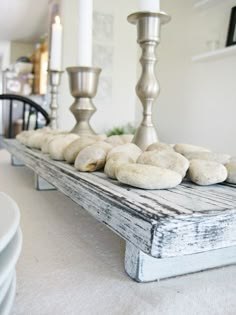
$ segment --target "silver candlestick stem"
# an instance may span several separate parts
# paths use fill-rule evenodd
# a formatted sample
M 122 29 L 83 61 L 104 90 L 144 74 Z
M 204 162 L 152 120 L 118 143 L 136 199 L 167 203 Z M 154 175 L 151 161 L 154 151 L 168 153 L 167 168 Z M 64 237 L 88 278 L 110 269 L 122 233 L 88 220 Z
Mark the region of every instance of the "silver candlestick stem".
M 96 95 L 98 85 L 99 77 L 101 70 L 100 68 L 90 67 L 68 67 L 67 70 L 69 77 L 69 82 L 71 94 L 75 99 L 75 100 L 70 109 L 77 121 L 74 127 L 71 132 L 76 133 L 80 135 L 88 135 L 95 134 L 94 130 L 91 127 L 89 122 L 91 117 L 96 110 L 96 109 L 91 99 Z
M 143 106 L 143 119 L 134 137 L 133 142 L 139 146 L 143 150 L 145 150 L 149 144 L 159 141 L 156 130 L 152 122 L 152 109 L 155 100 L 159 94 L 159 84 L 155 72 L 156 60 L 157 62 L 156 53 L 156 48 L 160 41 L 161 25 L 170 21 L 170 17 L 166 14 L 162 12 L 137 12 L 128 16 L 128 21 L 133 24 L 137 24 L 137 41 L 140 45 L 142 49 L 142 55 L 140 61 L 142 68 L 142 73 L 136 87 L 136 92 Z
M 58 106 L 58 88 L 60 84 L 61 78 L 61 73 L 62 75 L 63 71 L 52 70 L 48 70 L 49 74 L 49 81 L 51 88 L 51 94 L 50 111 L 51 109 L 50 116 L 50 126 L 52 129 L 56 129 L 58 128 L 58 124 L 57 120 L 58 118 L 57 114 Z

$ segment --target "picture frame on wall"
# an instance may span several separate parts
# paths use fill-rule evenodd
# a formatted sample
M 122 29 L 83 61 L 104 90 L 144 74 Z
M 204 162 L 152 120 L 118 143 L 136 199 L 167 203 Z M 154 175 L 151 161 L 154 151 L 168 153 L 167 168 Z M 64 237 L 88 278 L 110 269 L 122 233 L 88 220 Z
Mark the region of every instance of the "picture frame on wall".
M 227 37 L 226 46 L 236 45 L 236 6 L 232 8 L 231 13 L 229 24 L 228 33 Z

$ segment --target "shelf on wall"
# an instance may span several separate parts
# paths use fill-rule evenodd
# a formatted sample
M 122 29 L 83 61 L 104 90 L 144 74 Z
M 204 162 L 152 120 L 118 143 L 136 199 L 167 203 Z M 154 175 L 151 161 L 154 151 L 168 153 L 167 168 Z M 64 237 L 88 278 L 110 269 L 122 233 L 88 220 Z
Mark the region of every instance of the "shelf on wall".
M 222 3 L 222 0 L 193 0 L 194 2 L 194 8 L 199 9 L 206 9 L 214 6 L 220 3 Z
M 226 47 L 225 48 L 219 49 L 212 51 L 193 56 L 192 59 L 193 62 L 202 62 L 219 59 L 231 56 L 235 56 L 236 58 L 236 45 L 232 46 Z

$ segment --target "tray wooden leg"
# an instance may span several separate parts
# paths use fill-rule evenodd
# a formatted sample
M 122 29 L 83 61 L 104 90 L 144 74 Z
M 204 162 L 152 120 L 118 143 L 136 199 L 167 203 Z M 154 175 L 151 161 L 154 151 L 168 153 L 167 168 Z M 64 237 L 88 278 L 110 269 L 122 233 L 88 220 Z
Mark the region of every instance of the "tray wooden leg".
M 25 165 L 22 161 L 18 159 L 13 155 L 11 155 L 11 165 L 14 166 L 25 166 Z
M 169 278 L 210 269 L 224 266 L 234 264 L 236 263 L 236 246 L 228 247 L 216 250 L 209 251 L 192 255 L 181 256 L 170 258 L 159 259 L 150 256 L 141 251 L 129 242 L 126 242 L 125 263 L 125 269 L 128 275 L 137 282 L 146 282 L 157 281 L 161 279 Z
M 35 189 L 40 191 L 44 191 L 55 190 L 57 189 L 47 181 L 40 176 L 35 173 Z

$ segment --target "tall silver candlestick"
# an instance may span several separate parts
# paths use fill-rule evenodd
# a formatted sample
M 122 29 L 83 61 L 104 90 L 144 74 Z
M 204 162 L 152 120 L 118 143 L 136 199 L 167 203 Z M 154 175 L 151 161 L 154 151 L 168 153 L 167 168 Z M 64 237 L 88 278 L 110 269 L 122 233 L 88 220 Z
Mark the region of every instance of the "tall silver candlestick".
M 139 146 L 144 151 L 150 144 L 158 141 L 157 133 L 152 121 L 152 109 L 155 100 L 159 94 L 159 84 L 155 72 L 155 67 L 157 59 L 156 56 L 156 48 L 160 41 L 161 25 L 170 21 L 170 17 L 163 12 L 137 12 L 128 16 L 128 21 L 133 24 L 137 24 L 137 41 L 140 45 L 142 49 L 142 55 L 140 61 L 142 68 L 142 73 L 136 87 L 136 92 L 143 106 L 143 119 L 134 137 L 133 142 Z
M 98 85 L 99 77 L 101 70 L 100 68 L 90 67 L 68 67 L 67 70 L 69 77 L 69 82 L 71 94 L 75 99 L 74 103 L 71 105 L 70 109 L 77 121 L 74 127 L 71 132 L 76 133 L 80 135 L 85 135 L 96 134 L 89 123 L 91 116 L 95 113 L 96 109 L 91 99 L 96 95 Z
M 57 119 L 58 119 L 57 113 L 58 107 L 58 88 L 60 84 L 61 78 L 61 73 L 62 75 L 63 71 L 52 70 L 48 70 L 49 74 L 49 83 L 51 87 L 51 94 L 50 111 L 51 109 L 50 116 L 50 127 L 53 129 L 57 129 L 58 127 Z

